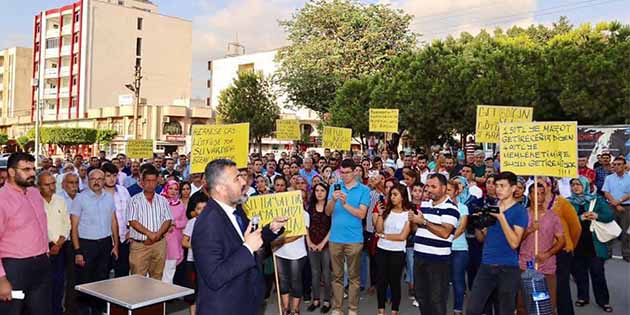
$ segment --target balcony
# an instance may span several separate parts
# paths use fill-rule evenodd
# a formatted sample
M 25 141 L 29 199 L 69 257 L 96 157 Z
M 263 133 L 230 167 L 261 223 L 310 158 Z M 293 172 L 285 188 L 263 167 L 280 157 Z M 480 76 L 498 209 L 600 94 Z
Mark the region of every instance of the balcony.
M 56 98 L 57 96 L 57 88 L 46 88 L 44 92 L 44 97 L 45 99 Z
M 58 76 L 58 68 L 49 68 L 47 69 L 46 69 L 44 74 L 44 78 L 57 78 Z
M 46 48 L 45 54 L 46 58 L 55 58 L 59 57 L 59 52 L 58 48 L 48 48 L 47 50 Z
M 60 31 L 61 30 L 52 28 L 46 31 L 46 38 L 52 38 L 59 37 L 60 33 Z
M 69 97 L 69 87 L 61 87 L 59 91 L 59 95 L 61 98 L 65 98 Z
M 62 35 L 71 35 L 72 33 L 72 25 L 64 25 L 64 27 L 62 29 Z
M 70 67 L 68 66 L 64 66 L 66 67 L 61 67 L 60 71 L 60 75 L 61 77 L 65 77 L 70 75 Z
M 70 55 L 71 49 L 71 45 L 64 45 L 61 49 L 61 55 L 64 56 Z

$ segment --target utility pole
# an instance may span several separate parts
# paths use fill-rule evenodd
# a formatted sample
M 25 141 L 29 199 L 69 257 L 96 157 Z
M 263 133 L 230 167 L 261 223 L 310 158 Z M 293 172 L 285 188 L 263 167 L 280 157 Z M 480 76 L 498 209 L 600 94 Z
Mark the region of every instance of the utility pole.
M 134 86 L 133 84 L 135 97 L 134 110 L 134 136 L 137 141 L 140 137 L 138 132 L 139 128 L 139 124 L 138 113 L 140 101 L 140 92 L 142 75 L 141 74 L 141 67 L 139 63 L 136 63 L 134 77 Z
M 41 107 L 40 100 L 40 88 L 41 88 L 39 79 L 33 79 L 32 86 L 36 86 L 36 90 L 37 96 L 36 94 L 35 115 L 36 115 L 35 120 L 35 148 L 35 163 L 37 167 L 39 164 L 40 140 L 40 121 L 41 117 L 40 108 Z

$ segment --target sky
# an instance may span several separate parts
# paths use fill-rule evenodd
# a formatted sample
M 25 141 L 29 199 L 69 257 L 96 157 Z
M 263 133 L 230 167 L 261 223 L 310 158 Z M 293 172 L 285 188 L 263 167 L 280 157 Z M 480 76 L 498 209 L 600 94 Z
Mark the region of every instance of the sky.
M 427 42 L 436 38 L 441 38 L 464 31 L 476 33 L 482 28 L 491 29 L 498 27 L 507 28 L 513 25 L 550 24 L 562 16 L 567 16 L 572 24 L 593 23 L 615 20 L 630 24 L 630 0 L 360 0 L 364 3 L 383 3 L 402 10 L 414 16 L 411 26 L 412 31 L 423 34 L 419 40 Z M 206 98 L 208 94 L 206 83 L 208 76 L 207 61 L 224 57 L 228 42 L 237 40 L 245 46 L 246 53 L 274 49 L 287 44 L 283 31 L 278 24 L 278 20 L 290 19 L 294 12 L 303 6 L 306 0 L 153 0 L 158 6 L 158 13 L 183 18 L 191 21 L 193 26 L 192 61 L 192 97 L 197 98 Z M 0 0 L 0 49 L 16 46 L 32 47 L 32 38 L 33 18 L 39 11 L 71 4 L 73 0 Z

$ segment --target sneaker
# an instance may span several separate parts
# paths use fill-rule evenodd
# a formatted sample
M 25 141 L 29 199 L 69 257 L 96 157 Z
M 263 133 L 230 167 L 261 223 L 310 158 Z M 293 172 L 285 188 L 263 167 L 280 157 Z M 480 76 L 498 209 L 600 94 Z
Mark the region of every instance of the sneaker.
M 419 302 L 418 304 L 417 300 L 413 299 L 412 304 L 414 307 L 419 307 Z

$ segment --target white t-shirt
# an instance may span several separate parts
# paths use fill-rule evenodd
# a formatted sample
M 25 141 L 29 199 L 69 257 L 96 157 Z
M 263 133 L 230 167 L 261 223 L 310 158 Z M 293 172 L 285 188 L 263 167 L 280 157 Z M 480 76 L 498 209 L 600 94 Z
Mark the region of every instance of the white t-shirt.
M 469 187 L 469 193 L 479 199 L 481 199 L 483 195 L 483 191 L 476 185 L 474 185 Z
M 305 237 L 303 236 L 298 239 L 292 242 L 283 245 L 275 251 L 276 256 L 286 259 L 291 260 L 297 260 L 303 257 L 307 257 L 307 250 L 306 246 Z M 307 229 L 310 225 L 310 217 L 308 212 L 304 211 L 304 215 L 305 225 Z
M 191 219 L 187 222 L 187 223 L 185 228 L 183 232 L 184 235 L 189 237 L 191 239 L 194 227 L 197 218 L 196 217 Z M 194 262 L 194 259 L 192 247 L 188 249 L 187 261 L 190 262 Z
M 408 222 L 408 211 L 404 211 L 400 213 L 390 212 L 390 213 L 384 223 L 384 234 L 397 234 L 401 233 L 405 226 Z M 392 251 L 405 251 L 406 247 L 406 240 L 400 241 L 395 241 L 387 240 L 379 238 L 377 245 L 377 247 L 385 250 Z

